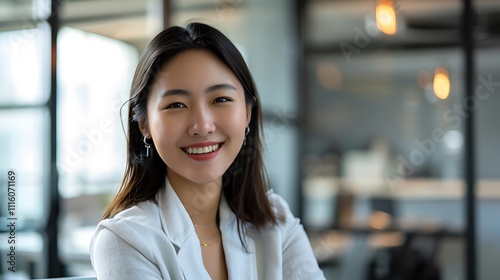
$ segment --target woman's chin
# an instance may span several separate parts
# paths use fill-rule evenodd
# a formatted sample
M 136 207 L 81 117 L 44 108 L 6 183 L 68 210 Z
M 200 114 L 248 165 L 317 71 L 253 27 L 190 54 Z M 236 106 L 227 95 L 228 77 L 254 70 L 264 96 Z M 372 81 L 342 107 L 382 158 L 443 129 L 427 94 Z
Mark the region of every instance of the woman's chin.
M 192 172 L 187 173 L 181 174 L 183 173 L 177 174 L 177 175 L 184 178 L 186 180 L 197 184 L 204 185 L 211 185 L 215 183 L 218 185 L 222 185 L 222 177 L 224 173 L 223 171 L 216 171 L 212 170 L 212 171 L 195 170 Z

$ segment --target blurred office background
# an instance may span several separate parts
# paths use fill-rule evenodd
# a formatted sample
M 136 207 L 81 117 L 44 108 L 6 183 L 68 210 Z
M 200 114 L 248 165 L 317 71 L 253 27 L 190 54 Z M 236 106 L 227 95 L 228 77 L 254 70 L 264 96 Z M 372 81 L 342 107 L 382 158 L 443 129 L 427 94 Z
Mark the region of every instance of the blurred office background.
M 464 3 L 460 0 L 394 0 L 294 0 L 0 0 L 0 214 L 2 221 L 0 232 L 0 272 L 7 280 L 94 274 L 90 265 L 88 247 L 91 235 L 105 207 L 119 186 L 125 165 L 125 139 L 121 121 L 128 116 L 119 108 L 127 99 L 133 71 L 143 48 L 164 26 L 183 25 L 190 19 L 198 19 L 219 28 L 237 45 L 249 65 L 263 102 L 266 145 L 266 164 L 273 189 L 284 197 L 305 226 L 318 259 L 329 279 L 395 279 L 399 274 L 414 275 L 398 279 L 466 279 L 467 259 L 466 233 L 471 221 L 466 219 L 466 167 L 472 166 L 476 172 L 475 191 L 475 247 L 476 279 L 498 279 L 500 252 L 500 148 L 499 110 L 500 95 L 500 0 L 477 0 L 472 3 L 477 16 L 471 26 L 474 37 L 474 97 L 466 99 L 467 66 L 463 41 Z M 16 273 L 8 272 L 7 215 L 7 174 L 10 169 L 16 173 Z M 466 106 L 472 110 L 475 143 L 472 156 L 465 158 L 468 114 Z

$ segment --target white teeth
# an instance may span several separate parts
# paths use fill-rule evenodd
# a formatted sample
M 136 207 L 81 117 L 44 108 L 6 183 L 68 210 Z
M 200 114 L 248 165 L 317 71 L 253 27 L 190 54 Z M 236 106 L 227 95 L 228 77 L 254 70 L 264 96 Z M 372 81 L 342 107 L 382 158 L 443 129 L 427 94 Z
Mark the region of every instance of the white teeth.
M 187 148 L 186 150 L 188 154 L 203 154 L 212 152 L 218 149 L 219 148 L 219 144 L 214 144 L 216 145 L 202 147 L 198 148 Z

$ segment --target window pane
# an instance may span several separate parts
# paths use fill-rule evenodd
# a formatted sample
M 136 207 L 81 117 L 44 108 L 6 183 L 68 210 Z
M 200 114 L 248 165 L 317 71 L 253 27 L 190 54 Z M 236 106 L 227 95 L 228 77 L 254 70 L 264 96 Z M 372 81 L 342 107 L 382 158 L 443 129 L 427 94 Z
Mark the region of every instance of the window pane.
M 126 155 L 125 136 L 121 126 L 120 107 L 128 98 L 133 72 L 138 60 L 138 52 L 128 44 L 102 36 L 70 28 L 64 28 L 59 32 L 58 51 L 59 58 L 58 70 L 58 133 L 57 137 L 58 149 L 57 165 L 59 173 L 59 188 L 62 199 L 61 231 L 59 236 L 61 259 L 68 265 L 67 270 L 72 275 L 93 274 L 89 262 L 89 250 L 90 238 L 109 200 L 109 196 L 115 193 L 122 179 Z M 124 106 L 123 117 L 126 127 L 127 117 L 127 106 Z
M 44 199 L 47 193 L 48 177 L 51 169 L 47 167 L 49 152 L 48 135 L 49 127 L 48 123 L 49 119 L 48 111 L 44 109 L 26 109 L 20 110 L 0 111 L 0 119 L 4 120 L 0 125 L 0 138 L 2 142 L 0 146 L 0 153 L 2 156 L 0 163 L 0 170 L 5 178 L 8 171 L 13 170 L 16 174 L 16 215 L 20 228 L 27 227 L 43 226 L 44 222 L 45 204 Z M 6 195 L 4 187 L 2 189 L 0 207 L 1 216 L 6 216 L 7 201 L 3 199 Z
M 138 59 L 138 55 L 134 48 L 122 42 L 69 28 L 63 28 L 59 35 L 59 62 L 58 137 L 58 167 L 60 174 L 60 190 L 63 197 L 72 197 L 78 195 L 99 192 L 114 191 L 121 180 L 125 157 L 125 138 L 120 122 L 120 107 L 128 98 L 130 83 Z M 127 120 L 124 114 L 125 124 Z
M 296 191 L 297 185 L 297 176 L 295 171 L 297 162 L 297 153 L 294 152 L 297 146 L 297 130 L 292 120 L 286 118 L 285 112 L 276 112 L 264 120 L 264 156 L 265 164 L 271 187 L 273 191 L 283 196 L 288 203 L 294 214 L 297 214 L 298 205 L 296 203 L 297 195 Z
M 348 245 L 341 254 L 330 254 L 331 258 L 340 262 L 340 278 L 363 279 L 385 269 L 390 274 L 390 267 L 382 264 L 394 260 L 393 250 L 407 244 L 430 263 L 436 261 L 443 278 L 461 278 L 464 272 L 463 235 L 465 225 L 464 202 L 464 131 L 467 114 L 464 110 L 464 68 L 460 29 L 461 1 L 453 0 L 443 6 L 441 2 L 401 1 L 313 1 L 307 3 L 305 24 L 306 78 L 306 115 L 304 171 L 304 223 L 311 228 L 319 227 L 337 234 L 344 232 L 349 234 L 352 241 L 337 245 L 341 249 Z M 430 233 L 439 231 L 446 232 L 437 244 Z M 432 248 L 440 248 L 437 255 L 428 254 Z M 393 236 L 382 233 L 392 230 L 399 234 Z M 411 239 L 412 231 L 422 236 Z M 324 243 L 335 236 L 325 235 Z
M 477 129 L 477 138 L 476 143 L 477 157 L 478 165 L 477 163 L 478 176 L 483 179 L 492 180 L 500 180 L 500 150 L 497 145 L 500 143 L 500 129 L 496 121 L 499 117 L 500 99 L 500 70 L 497 65 L 500 65 L 500 47 L 493 48 L 482 48 L 477 50 L 477 74 L 475 94 L 478 98 L 476 123 Z M 500 182 L 496 184 L 500 189 Z
M 315 55 L 309 61 L 309 86 L 311 93 L 309 97 L 311 108 L 307 121 L 307 127 L 309 139 L 307 149 L 311 152 L 346 152 L 352 150 L 370 149 L 372 144 L 388 145 L 394 158 L 387 164 L 399 174 L 385 174 L 402 178 L 413 177 L 461 178 L 462 170 L 462 157 L 464 120 L 461 116 L 460 104 L 463 97 L 461 51 L 457 48 L 440 50 L 372 53 L 359 54 L 356 60 L 347 61 L 343 55 Z M 451 86 L 449 96 L 443 100 L 439 99 L 433 90 L 432 81 L 436 67 L 442 67 L 447 69 Z M 356 177 L 373 182 L 374 178 L 357 174 Z M 382 183 L 386 183 L 381 173 Z M 344 168 L 341 172 L 350 172 Z
M 0 104 L 5 105 L 19 105 L 40 104 L 47 101 L 49 92 L 50 56 L 49 42 L 50 34 L 47 24 L 40 24 L 38 28 L 32 28 L 28 29 L 4 32 L 0 33 Z
M 500 46 L 490 48 L 478 48 L 477 53 L 476 85 L 475 94 L 478 98 L 475 122 L 476 128 L 476 168 L 479 184 L 477 185 L 480 201 L 477 205 L 477 232 L 478 255 L 480 260 L 478 263 L 479 279 L 486 279 L 493 278 L 500 274 L 500 267 L 495 264 L 500 255 L 500 244 L 497 240 L 500 235 L 500 228 L 497 223 L 500 210 L 500 150 L 498 146 L 500 142 L 500 128 L 498 124 L 500 103 L 500 70 L 498 66 L 500 62 Z

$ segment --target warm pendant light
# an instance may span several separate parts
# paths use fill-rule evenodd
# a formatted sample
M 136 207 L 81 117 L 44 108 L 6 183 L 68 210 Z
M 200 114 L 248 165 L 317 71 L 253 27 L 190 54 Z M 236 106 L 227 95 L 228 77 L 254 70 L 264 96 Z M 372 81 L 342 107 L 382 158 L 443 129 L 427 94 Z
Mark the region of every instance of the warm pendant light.
M 449 96 L 450 92 L 450 81 L 448 72 L 445 68 L 441 67 L 437 67 L 435 71 L 433 83 L 433 89 L 435 94 L 438 98 L 443 100 L 447 98 Z
M 390 0 L 379 0 L 377 4 L 376 11 L 376 21 L 378 29 L 382 32 L 389 35 L 395 35 L 397 26 L 396 21 L 396 14 L 394 6 L 394 1 Z

